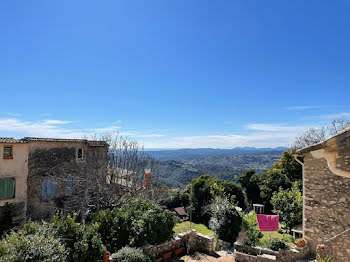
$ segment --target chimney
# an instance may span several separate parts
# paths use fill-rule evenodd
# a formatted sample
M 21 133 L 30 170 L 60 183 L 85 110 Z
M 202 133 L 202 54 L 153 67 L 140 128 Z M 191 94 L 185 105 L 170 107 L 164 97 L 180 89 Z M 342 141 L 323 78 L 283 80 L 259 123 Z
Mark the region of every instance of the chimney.
M 149 171 L 145 171 L 143 185 L 145 189 L 150 190 L 152 186 L 151 180 L 152 176 L 151 172 Z

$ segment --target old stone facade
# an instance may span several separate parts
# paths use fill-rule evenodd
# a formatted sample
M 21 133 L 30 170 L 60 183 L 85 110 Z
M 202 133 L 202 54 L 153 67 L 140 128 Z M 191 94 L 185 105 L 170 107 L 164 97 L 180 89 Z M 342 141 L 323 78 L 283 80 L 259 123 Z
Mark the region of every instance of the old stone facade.
M 310 250 L 316 254 L 316 246 L 322 244 L 325 246 L 324 255 L 333 257 L 332 261 L 345 262 L 350 262 L 350 232 L 347 231 L 350 227 L 350 130 L 345 130 L 336 136 L 322 143 L 306 148 L 299 150 L 298 154 L 304 156 L 303 180 L 304 192 L 303 227 L 303 231 L 304 237 L 310 245 Z
M 6 159 L 6 165 L 0 165 L 0 177 L 10 177 L 15 180 L 16 187 L 14 196 L 10 199 L 4 199 L 3 202 L 23 202 L 26 217 L 34 220 L 43 219 L 50 220 L 57 210 L 64 210 L 70 212 L 85 212 L 81 209 L 87 202 L 91 192 L 87 192 L 87 188 L 91 183 L 106 182 L 107 157 L 108 145 L 104 142 L 72 139 L 22 138 L 24 139 L 0 139 L 0 147 L 12 146 L 13 155 L 12 159 Z M 20 150 L 20 144 L 24 149 Z M 11 164 L 12 168 L 8 169 Z

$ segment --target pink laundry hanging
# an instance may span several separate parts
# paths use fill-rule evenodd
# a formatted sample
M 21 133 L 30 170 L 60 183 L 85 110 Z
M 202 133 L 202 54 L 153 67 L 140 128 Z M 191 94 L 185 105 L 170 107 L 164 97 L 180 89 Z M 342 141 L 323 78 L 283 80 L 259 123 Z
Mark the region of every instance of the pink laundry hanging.
M 278 231 L 279 229 L 279 215 L 262 215 L 258 214 L 257 217 L 257 218 L 259 229 L 261 232 L 268 231 Z

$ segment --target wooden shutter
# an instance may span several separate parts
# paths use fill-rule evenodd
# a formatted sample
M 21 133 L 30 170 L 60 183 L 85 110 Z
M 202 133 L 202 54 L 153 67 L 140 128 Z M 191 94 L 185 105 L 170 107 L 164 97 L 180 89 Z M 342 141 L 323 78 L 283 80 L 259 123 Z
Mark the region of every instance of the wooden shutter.
M 45 201 L 52 200 L 55 198 L 56 190 L 56 182 L 54 178 L 44 178 L 42 182 L 42 200 Z
M 11 199 L 15 197 L 15 179 L 13 178 L 3 178 L 1 179 L 0 180 L 0 199 Z

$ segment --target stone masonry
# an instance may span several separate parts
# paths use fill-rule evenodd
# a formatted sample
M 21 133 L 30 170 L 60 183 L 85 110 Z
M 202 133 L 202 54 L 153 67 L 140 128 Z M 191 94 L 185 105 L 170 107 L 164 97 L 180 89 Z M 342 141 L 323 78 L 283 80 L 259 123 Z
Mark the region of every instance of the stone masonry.
M 304 237 L 310 246 L 310 252 L 315 253 L 317 244 L 324 244 L 325 248 L 323 254 L 332 257 L 334 262 L 350 262 L 350 232 L 342 233 L 350 228 L 350 130 L 345 130 L 334 137 L 322 143 L 306 148 L 299 150 L 298 154 L 304 156 L 303 180 L 304 190 L 303 229 Z

